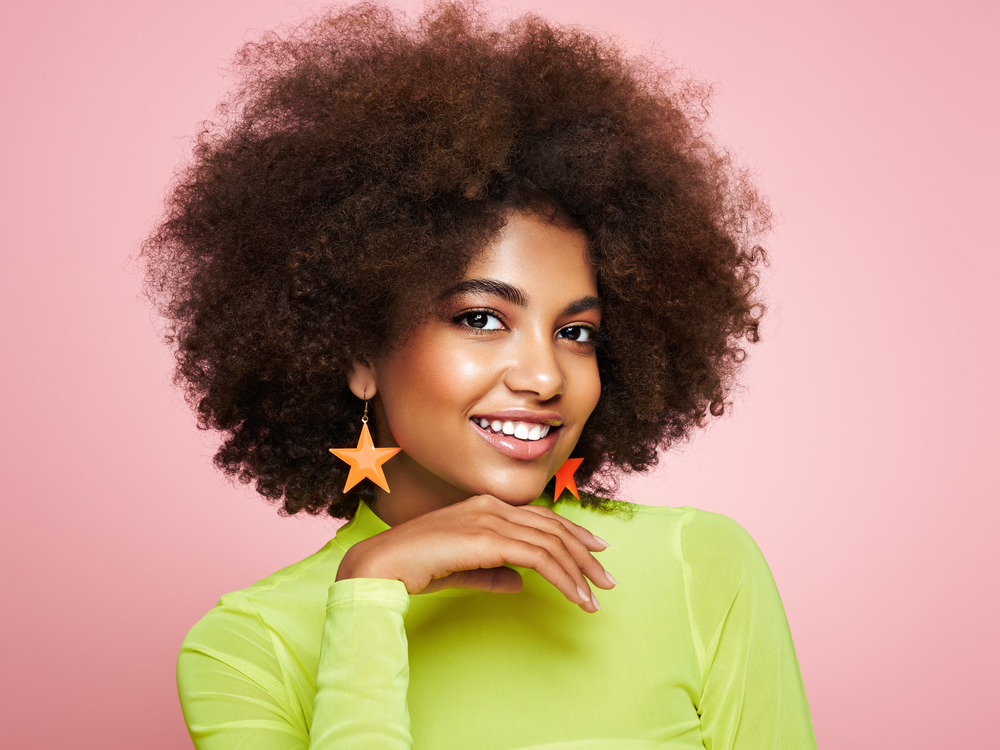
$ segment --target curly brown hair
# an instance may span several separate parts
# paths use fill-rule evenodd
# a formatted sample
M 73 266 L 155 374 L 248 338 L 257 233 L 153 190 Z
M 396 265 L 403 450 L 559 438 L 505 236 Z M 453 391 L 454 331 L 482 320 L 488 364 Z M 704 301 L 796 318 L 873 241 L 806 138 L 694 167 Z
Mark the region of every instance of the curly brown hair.
M 432 304 L 448 279 L 461 278 L 470 259 L 497 233 L 512 210 L 545 211 L 584 230 L 590 241 L 604 320 L 598 352 L 602 394 L 573 454 L 586 459 L 577 476 L 585 505 L 610 508 L 619 472 L 643 471 L 656 463 L 658 454 L 725 409 L 746 342 L 758 342 L 762 307 L 755 294 L 763 253 L 755 241 L 769 226 L 770 212 L 746 175 L 704 130 L 706 87 L 661 62 L 627 53 L 621 43 L 528 15 L 502 26 L 473 2 L 432 4 L 415 22 L 376 3 L 355 4 L 244 45 L 235 58 L 236 85 L 196 139 L 192 159 L 177 172 L 161 222 L 142 246 L 147 292 L 167 321 L 166 339 L 176 347 L 177 374 L 202 428 L 223 433 L 215 464 L 279 504 L 282 512 L 351 517 L 366 490 L 341 491 L 348 468 L 326 449 L 357 441 L 361 403 L 347 388 L 346 374 L 354 361 L 369 361 L 401 342 L 401 304 L 408 321 Z

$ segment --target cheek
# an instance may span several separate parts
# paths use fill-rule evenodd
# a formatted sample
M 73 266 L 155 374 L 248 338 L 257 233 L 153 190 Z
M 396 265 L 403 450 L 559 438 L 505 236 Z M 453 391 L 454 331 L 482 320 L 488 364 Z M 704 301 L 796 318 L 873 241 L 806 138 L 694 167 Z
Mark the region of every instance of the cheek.
M 394 375 L 394 384 L 409 391 L 412 398 L 419 403 L 432 400 L 438 403 L 446 403 L 453 408 L 460 406 L 464 398 L 470 398 L 477 385 L 489 376 L 489 364 L 471 356 L 468 352 L 446 342 L 434 341 L 407 354 L 404 365 Z
M 412 431 L 440 430 L 454 417 L 472 406 L 491 380 L 492 369 L 490 363 L 470 355 L 469 350 L 458 347 L 445 336 L 426 335 L 416 337 L 402 350 L 385 363 L 380 374 L 380 385 L 389 426 L 397 440 L 406 441 Z
M 425 398 L 438 399 L 438 392 L 445 390 L 449 381 L 448 370 L 446 366 L 447 358 L 441 353 L 430 347 L 422 347 L 403 353 L 393 370 L 390 385 L 393 395 L 401 395 L 411 408 L 420 403 L 419 395 L 423 393 Z

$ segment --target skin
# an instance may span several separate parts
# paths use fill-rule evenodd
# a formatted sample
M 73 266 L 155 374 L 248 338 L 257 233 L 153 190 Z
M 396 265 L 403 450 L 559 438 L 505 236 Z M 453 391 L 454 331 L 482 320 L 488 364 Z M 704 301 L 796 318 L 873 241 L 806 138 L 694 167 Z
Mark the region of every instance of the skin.
M 588 531 L 543 507 L 529 506 L 571 453 L 601 394 L 593 337 L 602 322 L 596 282 L 584 233 L 532 214 L 514 212 L 496 238 L 473 260 L 464 279 L 442 295 L 435 315 L 411 332 L 405 345 L 373 363 L 357 363 L 348 381 L 355 396 L 371 399 L 380 445 L 399 447 L 403 450 L 383 467 L 391 492 L 382 492 L 371 509 L 392 528 L 352 547 L 342 562 L 337 579 L 368 577 L 401 580 L 411 594 L 451 587 L 473 587 L 501 593 L 521 590 L 520 575 L 506 565 L 535 569 L 574 602 L 593 613 L 600 608 L 586 579 L 605 589 L 616 584 L 591 554 L 608 546 Z M 524 423 L 521 432 L 536 427 L 530 437 L 549 431 L 539 441 L 498 434 L 481 426 L 482 421 Z

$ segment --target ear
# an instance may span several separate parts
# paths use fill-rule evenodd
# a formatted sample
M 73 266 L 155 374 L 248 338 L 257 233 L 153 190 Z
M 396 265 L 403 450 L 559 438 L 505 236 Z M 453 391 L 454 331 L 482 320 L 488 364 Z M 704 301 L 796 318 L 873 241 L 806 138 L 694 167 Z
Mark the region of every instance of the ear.
M 374 369 L 368 363 L 355 361 L 351 370 L 348 374 L 348 385 L 353 394 L 360 399 L 364 400 L 373 398 L 377 390 L 376 379 Z

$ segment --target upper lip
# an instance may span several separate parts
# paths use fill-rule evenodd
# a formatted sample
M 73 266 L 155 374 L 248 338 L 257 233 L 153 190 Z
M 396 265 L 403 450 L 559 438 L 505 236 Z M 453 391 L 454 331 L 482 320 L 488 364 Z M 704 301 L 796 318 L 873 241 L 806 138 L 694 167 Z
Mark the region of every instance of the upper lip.
M 503 421 L 517 421 L 544 424 L 554 427 L 560 426 L 564 423 L 560 414 L 549 411 L 534 411 L 523 409 L 504 409 L 473 414 L 470 419 L 487 419 L 492 422 L 496 420 Z

